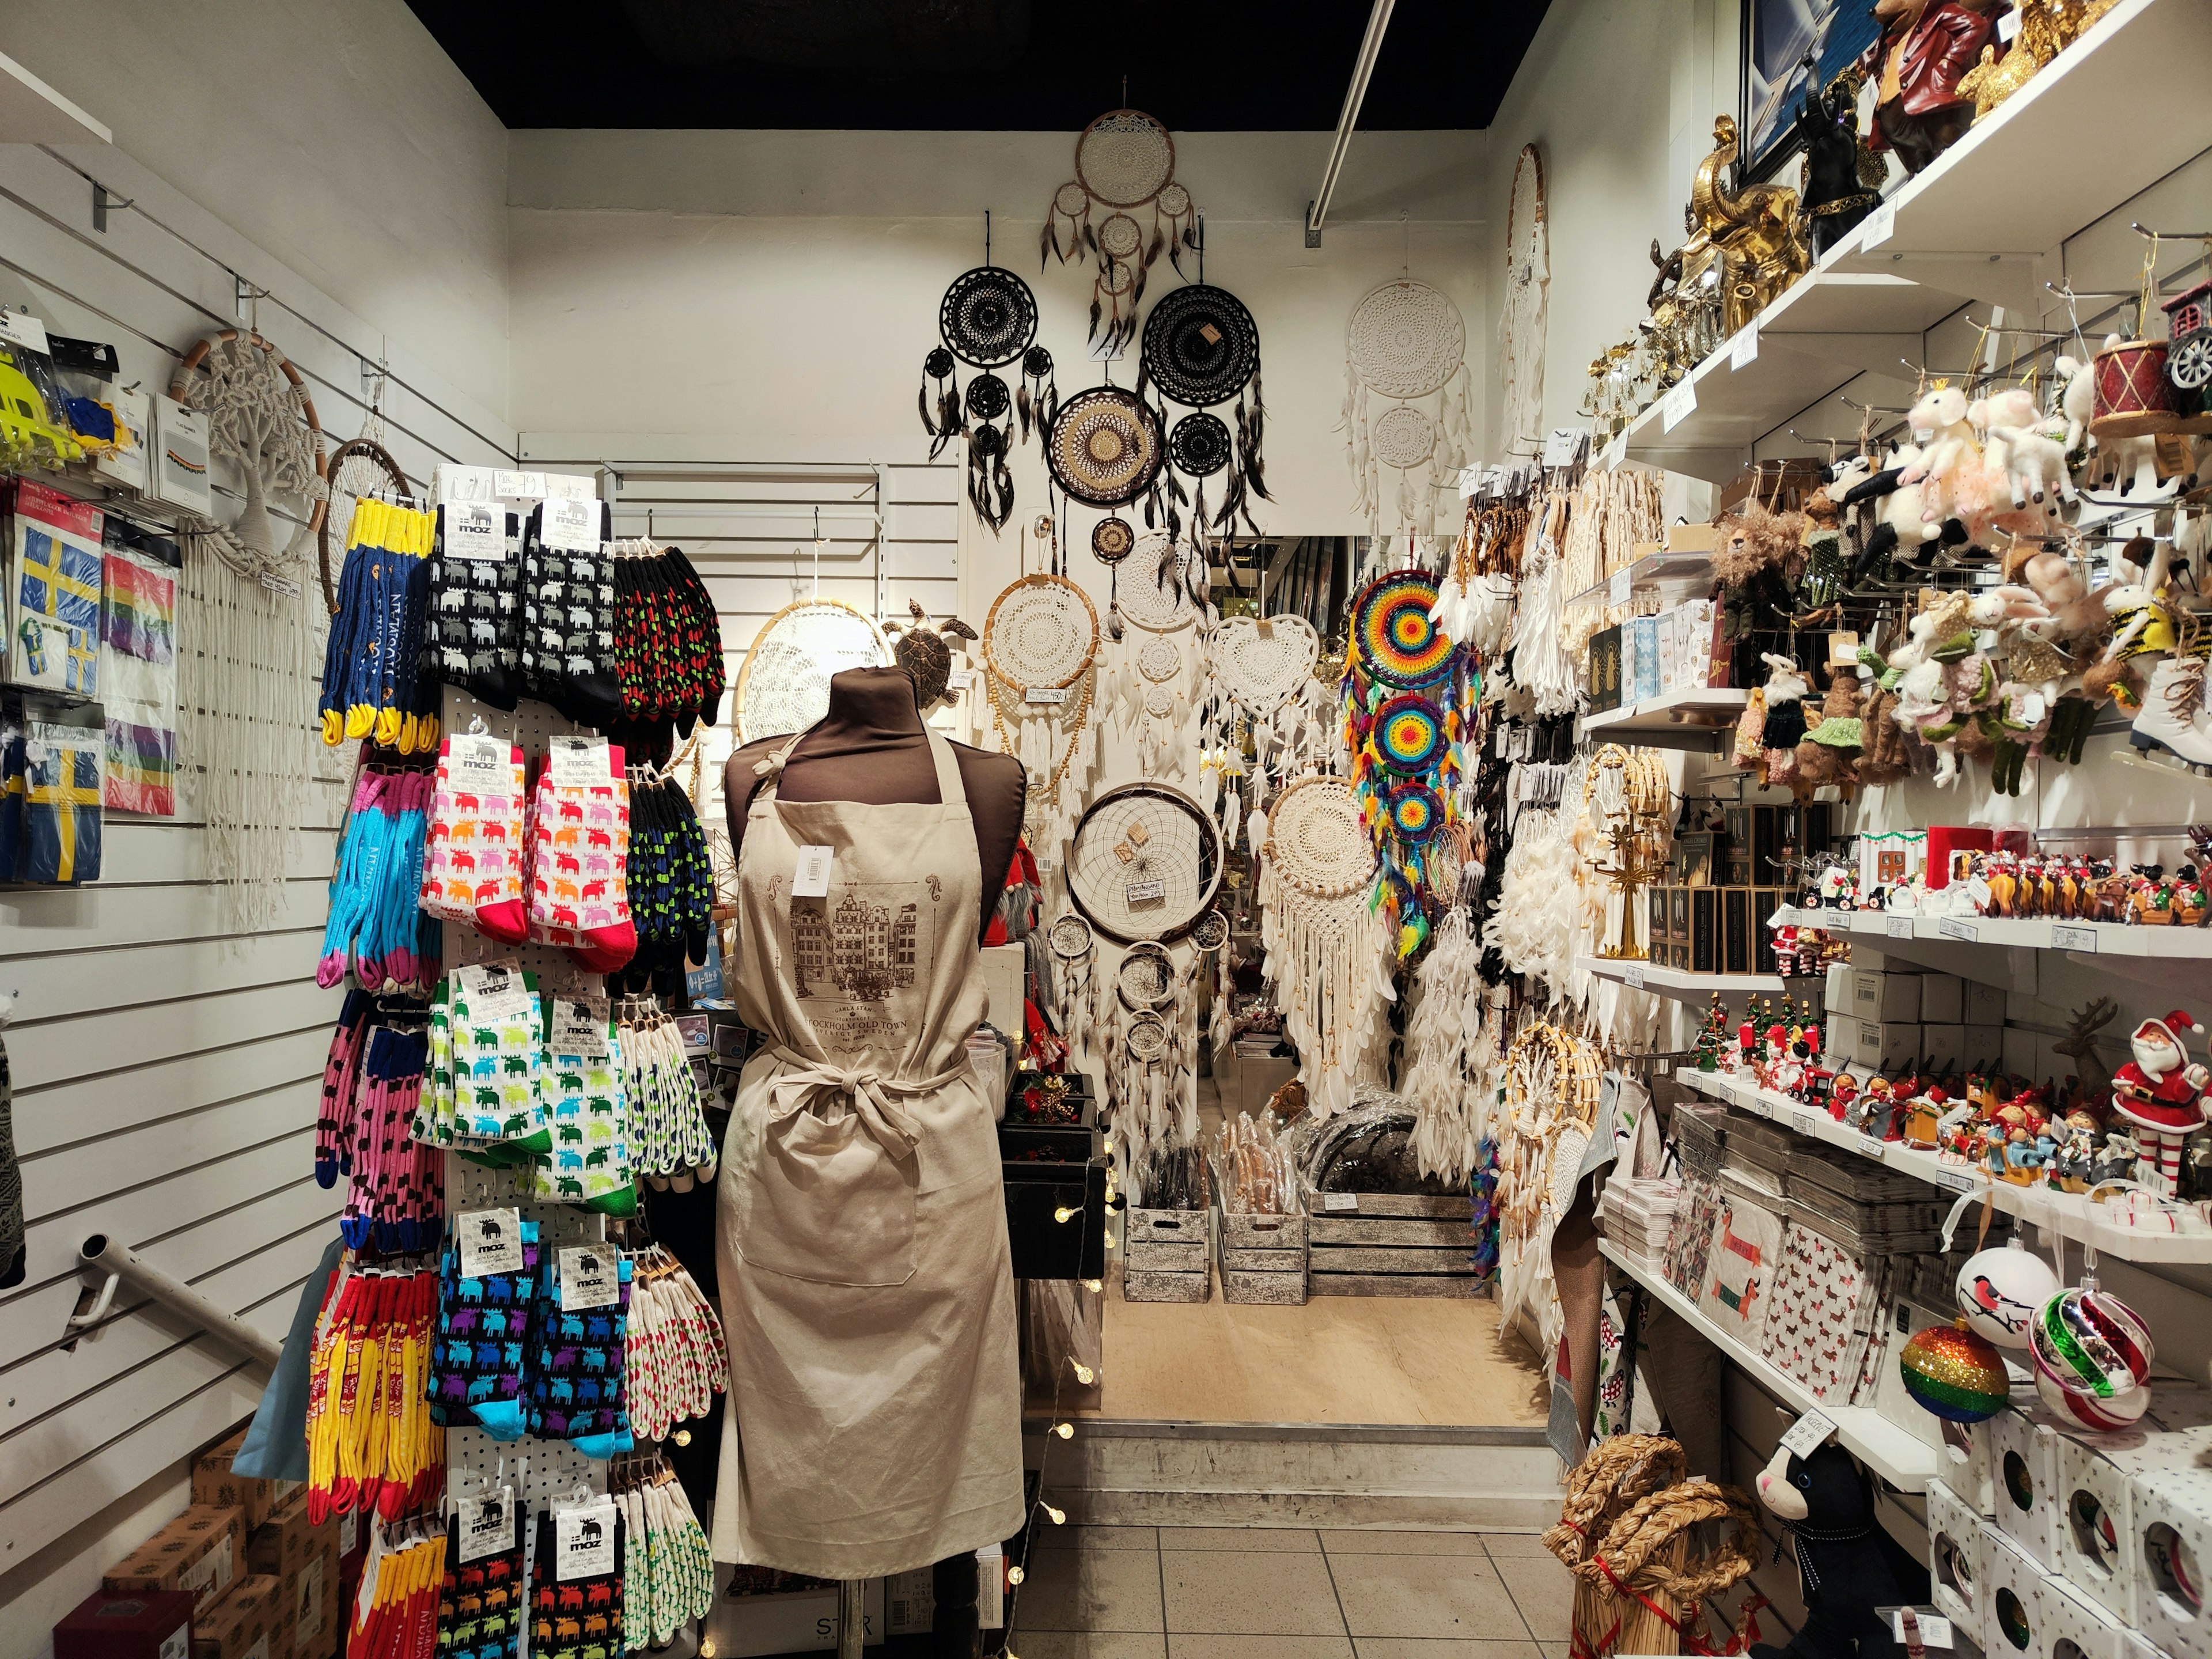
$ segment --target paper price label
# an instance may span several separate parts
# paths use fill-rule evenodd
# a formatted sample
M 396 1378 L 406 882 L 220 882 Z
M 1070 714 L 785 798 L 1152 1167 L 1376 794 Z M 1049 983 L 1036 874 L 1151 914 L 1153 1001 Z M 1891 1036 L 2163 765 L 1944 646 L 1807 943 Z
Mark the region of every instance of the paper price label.
M 592 501 L 597 500 L 597 486 L 592 478 L 580 475 L 549 474 L 543 474 L 544 497 L 549 500 Z
M 2053 948 L 2094 954 L 2099 951 L 2099 934 L 2096 928 L 2055 925 L 2052 929 Z
M 1627 969 L 1624 973 L 1623 982 L 1631 988 L 1644 989 L 1645 983 L 1645 969 L 1639 966 Z
M 1996 33 L 2000 42 L 2008 44 L 2017 36 L 2021 25 L 2021 16 L 2017 11 L 2008 10 L 1997 19 Z
M 526 1267 L 522 1224 L 519 1209 L 511 1207 L 465 1212 L 457 1217 L 456 1230 L 459 1272 L 462 1278 L 477 1279 L 491 1273 L 520 1272 Z
M 456 1501 L 459 1561 L 465 1564 L 490 1554 L 514 1550 L 517 1539 L 517 1511 L 509 1496 L 505 1492 L 480 1500 L 463 1498 Z
M 542 472 L 521 471 L 498 471 L 494 474 L 495 492 L 501 498 L 525 501 L 537 501 L 547 495 L 546 475 Z
M 1617 606 L 1627 603 L 1631 597 L 1632 586 L 1632 568 L 1625 567 L 1613 574 L 1608 582 L 1607 600 L 1609 605 Z
M 1126 895 L 1127 902 L 1134 904 L 1164 900 L 1166 895 L 1166 883 L 1162 878 L 1142 880 L 1133 880 L 1127 884 Z
M 548 498 L 541 507 L 540 539 L 548 549 L 576 552 L 597 552 L 600 545 L 600 514 L 598 501 Z
M 1322 1194 L 1324 1212 L 1357 1212 L 1358 1206 L 1358 1194 L 1352 1193 L 1329 1192 Z
M 511 794 L 514 782 L 513 748 L 506 740 L 485 734 L 459 733 L 448 738 L 447 763 L 447 778 L 455 793 L 493 790 Z
M 1942 936 L 1968 943 L 1974 943 L 1978 941 L 1978 930 L 1977 927 L 1955 918 L 1946 917 L 1939 920 L 1938 931 Z
M 471 1021 L 491 1022 L 526 1018 L 530 1012 L 530 992 L 522 971 L 509 964 L 464 966 L 459 975 Z
M 1922 1647 L 1950 1649 L 1955 1645 L 1952 1624 L 1948 1619 L 1931 1612 L 1923 1612 L 1915 1608 L 1914 1613 Z M 1891 1610 L 1888 1616 L 1900 1645 L 1907 1640 L 1904 1626 L 1904 1609 Z
M 1872 211 L 1863 222 L 1860 246 L 1862 252 L 1870 251 L 1890 240 L 1893 234 L 1895 211 L 1894 204 L 1886 202 Z
M 615 1570 L 616 1508 L 611 1501 L 556 1513 L 556 1577 L 562 1582 L 610 1576 Z
M 1731 372 L 1740 371 L 1758 359 L 1759 346 L 1758 324 L 1754 321 L 1748 324 L 1735 336 L 1730 344 L 1729 356 Z
M 554 998 L 549 1052 L 560 1057 L 604 1058 L 608 1054 L 609 1002 L 605 997 Z
M 1792 1111 L 1791 1115 L 1792 1126 L 1797 1133 L 1809 1136 L 1816 1133 L 1816 1121 L 1812 1115 L 1800 1111 Z
M 497 502 L 463 501 L 446 504 L 442 511 L 443 551 L 447 557 L 465 561 L 497 561 L 503 556 L 506 546 L 504 511 Z
M 1905 916 L 1893 916 L 1885 919 L 1884 930 L 1885 936 L 1892 939 L 1910 939 L 1914 937 L 1914 927 L 1912 919 Z
M 805 845 L 800 848 L 792 887 L 792 896 L 795 898 L 827 898 L 835 850 L 827 845 Z
M 1961 1193 L 1971 1191 L 1974 1184 L 1972 1177 L 1964 1170 L 1939 1167 L 1936 1172 L 1936 1183 L 1949 1191 Z
M 496 504 L 499 495 L 498 481 L 501 475 L 489 468 L 447 465 L 441 465 L 436 471 L 435 482 L 438 501 L 441 506 L 464 502 L 483 502 Z
M 1547 434 L 1543 452 L 1543 465 L 1547 468 L 1572 466 L 1583 450 L 1589 434 L 1579 428 L 1554 428 Z
M 1817 1409 L 1806 1412 L 1790 1430 L 1782 1436 L 1779 1443 L 1797 1458 L 1805 1458 L 1824 1443 L 1836 1431 L 1836 1424 Z
M 40 319 L 28 312 L 0 310 L 0 338 L 27 350 L 44 355 L 51 354 L 46 330 Z
M 1696 390 L 1693 381 L 1686 379 L 1668 392 L 1662 401 L 1661 410 L 1663 430 L 1670 432 L 1698 408 Z
M 1877 1161 L 1887 1160 L 1888 1144 L 1878 1137 L 1869 1134 L 1862 1133 L 1858 1145 L 1861 1154 Z
M 557 734 L 550 738 L 548 769 L 555 786 L 580 787 L 610 785 L 611 779 L 610 748 L 603 738 L 582 735 Z
M 1480 488 L 1484 471 L 1480 465 L 1462 468 L 1456 481 L 1457 492 L 1462 499 L 1473 497 Z
M 974 669 L 955 669 L 949 672 L 948 685 L 954 690 L 967 690 L 974 685 L 976 676 Z
M 1060 705 L 1066 702 L 1068 693 L 1066 687 L 1031 687 L 1025 690 L 1024 701 L 1030 705 Z
M 586 1246 L 564 1249 L 559 1252 L 559 1296 L 562 1312 L 575 1312 L 616 1304 L 619 1299 L 619 1268 L 617 1251 L 611 1246 Z

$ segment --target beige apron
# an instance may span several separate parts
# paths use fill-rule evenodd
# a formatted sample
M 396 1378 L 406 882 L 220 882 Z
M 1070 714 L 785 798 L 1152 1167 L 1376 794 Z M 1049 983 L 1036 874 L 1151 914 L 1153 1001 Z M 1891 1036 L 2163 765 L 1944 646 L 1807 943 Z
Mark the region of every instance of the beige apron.
M 732 1367 L 712 1539 L 715 1558 L 842 1580 L 912 1570 L 1014 1535 L 1024 1519 L 1014 1301 L 994 1116 L 966 1057 L 965 1042 L 988 1010 L 977 953 L 982 888 L 974 827 L 951 746 L 931 732 L 940 805 L 783 802 L 776 797 L 785 746 L 750 807 L 740 852 L 737 1005 L 744 1021 L 771 1042 L 744 1066 L 728 1131 L 718 1200 L 720 1295 Z M 827 899 L 790 896 L 802 847 L 832 849 Z

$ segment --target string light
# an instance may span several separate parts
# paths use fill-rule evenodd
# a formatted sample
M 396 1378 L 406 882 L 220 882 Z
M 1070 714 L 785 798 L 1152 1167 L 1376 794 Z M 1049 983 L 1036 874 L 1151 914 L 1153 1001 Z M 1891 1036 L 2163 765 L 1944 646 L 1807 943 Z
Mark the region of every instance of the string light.
M 673 1436 L 674 1443 L 679 1447 L 688 1447 L 691 1443 L 691 1432 L 687 1429 L 678 1429 Z
M 1103 1290 L 1103 1280 L 1094 1279 L 1082 1281 L 1084 1286 L 1087 1291 L 1097 1292 Z
M 1097 1375 L 1091 1368 L 1078 1361 L 1073 1361 L 1073 1366 L 1079 1382 L 1086 1386 L 1092 1384 Z
M 1074 1431 L 1072 1422 L 1062 1422 L 1055 1425 L 1053 1432 L 1064 1440 L 1072 1439 Z
M 1076 1209 L 1063 1206 L 1056 1208 L 1054 1212 L 1054 1218 L 1057 1223 L 1065 1224 L 1072 1219 L 1079 1212 Z
M 1024 1581 L 1025 1574 L 1023 1569 L 1018 1565 L 1010 1565 L 1007 1569 L 1007 1581 L 1010 1586 L 1018 1586 Z
M 699 1650 L 701 1659 L 713 1659 L 716 1650 L 714 1643 L 711 1638 L 703 1638 L 700 1643 Z
M 1047 1513 L 1055 1526 L 1066 1524 L 1066 1518 L 1065 1511 L 1048 1504 L 1043 1505 Z

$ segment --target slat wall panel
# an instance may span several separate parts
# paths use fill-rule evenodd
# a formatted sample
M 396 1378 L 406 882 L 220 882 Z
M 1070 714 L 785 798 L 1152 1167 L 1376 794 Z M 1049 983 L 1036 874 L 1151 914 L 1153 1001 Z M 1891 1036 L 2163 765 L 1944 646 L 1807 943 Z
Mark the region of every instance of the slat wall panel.
M 314 783 L 285 864 L 282 907 L 270 930 L 251 939 L 228 939 L 209 866 L 198 775 L 182 775 L 176 820 L 110 818 L 101 884 L 77 890 L 0 889 L 0 987 L 20 993 L 8 1040 L 29 1223 L 27 1275 L 0 1304 L 0 1571 L 177 1461 L 251 1408 L 260 1381 L 234 1354 L 126 1291 L 100 1325 L 73 1334 L 65 1324 L 87 1285 L 76 1266 L 80 1244 L 95 1232 L 113 1236 L 264 1330 L 281 1334 L 343 1200 L 311 1173 L 321 1068 L 339 994 L 314 985 L 336 830 L 344 814 L 352 752 L 328 750 L 303 732 Z M 63 153 L 0 145 L 0 296 L 27 300 L 54 331 L 112 341 L 125 380 L 164 390 L 182 349 L 235 319 L 234 272 L 270 290 L 258 324 L 302 372 L 330 444 L 356 434 L 368 411 L 361 363 L 391 357 L 382 403 L 387 446 L 418 484 L 441 463 L 513 465 L 515 433 L 143 168 L 114 151 L 82 154 L 81 165 L 147 210 L 114 213 L 104 234 L 89 228 L 90 184 Z

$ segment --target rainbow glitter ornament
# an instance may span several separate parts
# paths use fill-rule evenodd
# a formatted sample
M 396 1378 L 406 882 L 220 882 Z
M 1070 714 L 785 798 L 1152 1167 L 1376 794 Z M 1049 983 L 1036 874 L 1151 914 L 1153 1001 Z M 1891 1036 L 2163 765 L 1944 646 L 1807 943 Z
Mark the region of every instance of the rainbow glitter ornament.
M 1443 714 L 1430 698 L 1417 692 L 1407 692 L 1389 698 L 1376 713 L 1376 724 L 1382 760 L 1385 768 L 1401 775 L 1423 775 L 1431 770 L 1447 744 Z
M 1932 1326 L 1912 1337 L 1899 1354 L 1899 1369 L 1905 1389 L 1924 1409 L 1946 1420 L 1968 1424 L 1987 1420 L 2006 1407 L 2010 1383 L 2001 1355 L 1992 1344 L 1967 1328 L 1963 1320 L 1953 1326 Z
M 1370 676 L 1380 684 L 1402 690 L 1431 685 L 1450 673 L 1459 653 L 1432 617 L 1439 597 L 1436 580 L 1419 569 L 1403 569 L 1376 577 L 1359 595 L 1353 606 L 1353 641 Z

